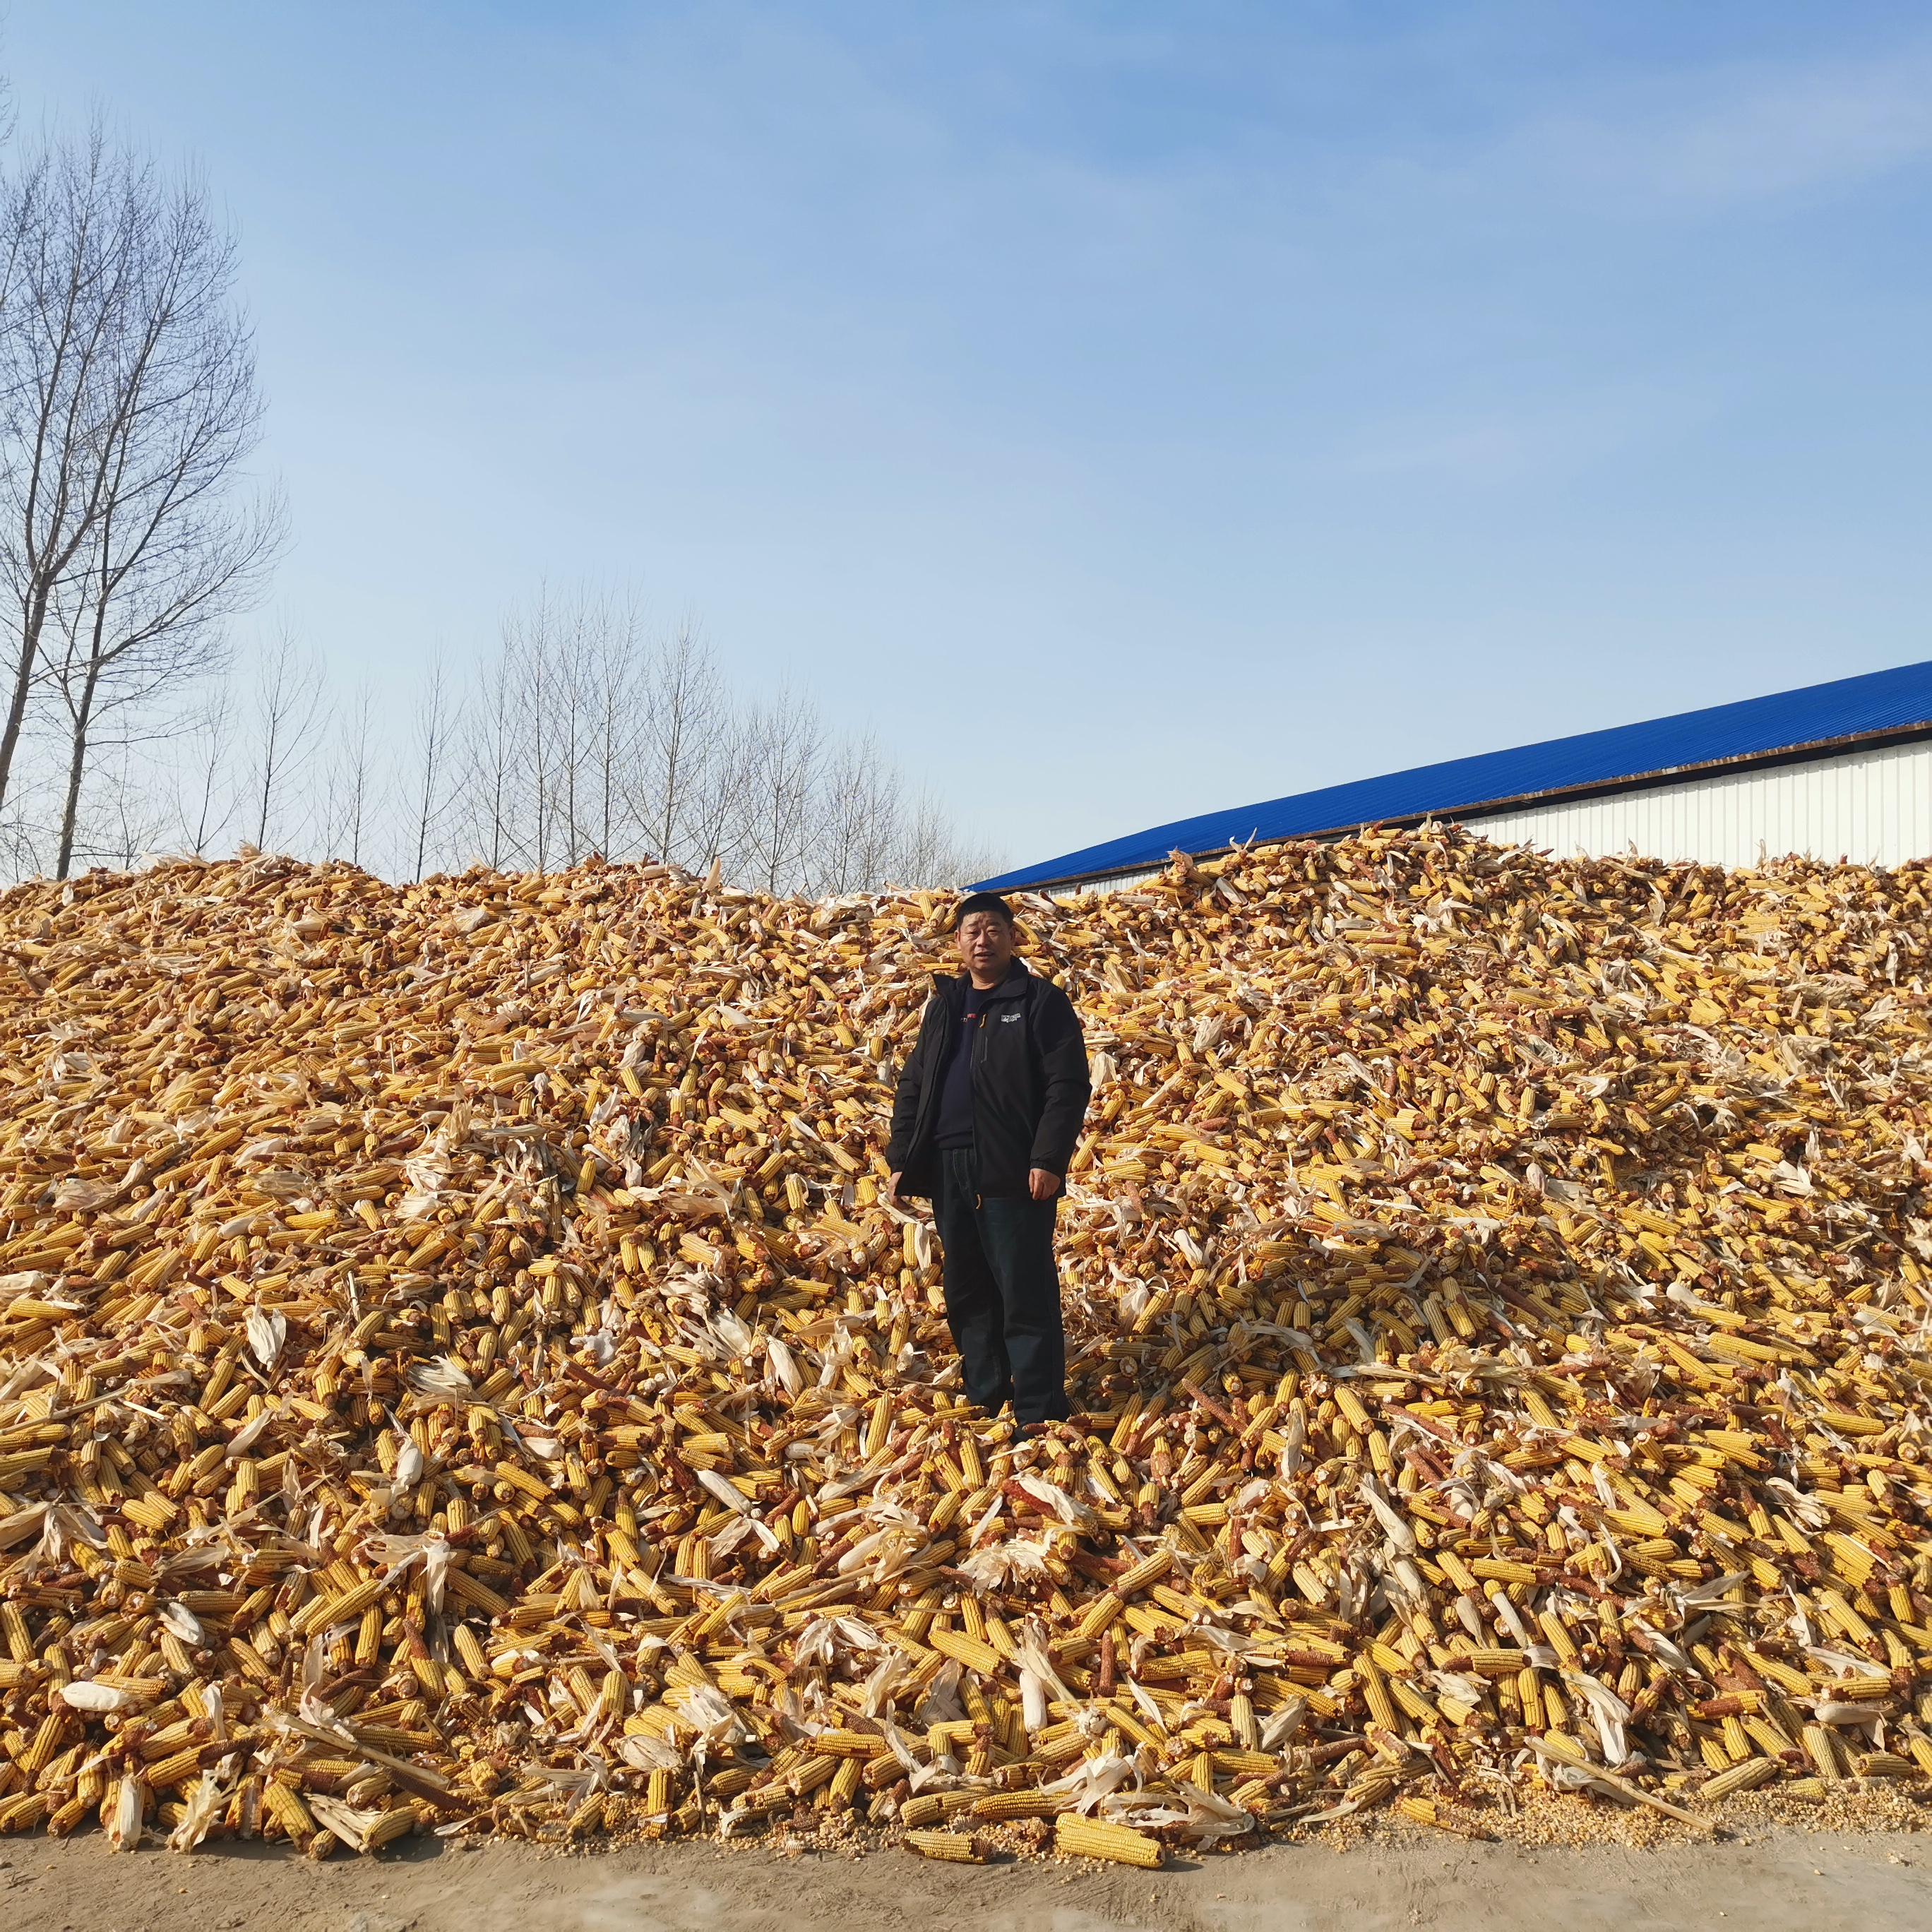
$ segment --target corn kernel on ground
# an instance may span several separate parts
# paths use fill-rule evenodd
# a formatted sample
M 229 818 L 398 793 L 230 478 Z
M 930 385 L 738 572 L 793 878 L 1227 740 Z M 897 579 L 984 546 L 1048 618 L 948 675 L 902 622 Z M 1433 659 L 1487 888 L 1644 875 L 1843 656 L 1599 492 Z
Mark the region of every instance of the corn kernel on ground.
M 959 1408 L 927 1228 L 880 1199 L 887 1079 L 947 948 L 939 896 L 774 902 L 656 867 L 443 879 L 398 891 L 344 866 L 179 863 L 0 896 L 0 1830 L 104 1828 L 111 1844 L 258 1836 L 368 1850 L 444 1826 L 566 1840 L 619 1829 L 740 1833 L 854 1814 L 938 1832 L 1008 1819 L 1067 1845 L 1250 1841 L 1257 1826 L 1390 1808 L 1448 1828 L 1525 1784 L 1702 1811 L 1730 1792 L 1922 1788 L 1932 1773 L 1932 1478 L 1928 1478 L 1928 868 L 1563 863 L 1431 830 L 1239 854 L 1100 902 L 1018 902 L 1033 963 L 1060 976 L 1088 1020 L 1097 1090 L 1063 1216 L 1076 1425 L 1024 1446 Z

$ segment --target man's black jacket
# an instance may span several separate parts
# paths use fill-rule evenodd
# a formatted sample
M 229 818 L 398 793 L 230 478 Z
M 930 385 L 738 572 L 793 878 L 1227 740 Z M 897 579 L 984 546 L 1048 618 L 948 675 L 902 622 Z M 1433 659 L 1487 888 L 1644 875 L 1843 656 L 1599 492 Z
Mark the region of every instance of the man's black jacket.
M 1025 1198 L 1030 1168 L 1044 1168 L 1064 1178 L 1091 1093 L 1083 1035 L 1073 1007 L 1064 992 L 1016 960 L 1006 980 L 992 993 L 969 1042 L 980 1183 L 982 1196 Z M 960 1030 L 969 977 L 937 975 L 916 1043 L 905 1064 L 896 1090 L 887 1160 L 904 1194 L 931 1196 L 938 1171 L 933 1144 L 950 1047 Z

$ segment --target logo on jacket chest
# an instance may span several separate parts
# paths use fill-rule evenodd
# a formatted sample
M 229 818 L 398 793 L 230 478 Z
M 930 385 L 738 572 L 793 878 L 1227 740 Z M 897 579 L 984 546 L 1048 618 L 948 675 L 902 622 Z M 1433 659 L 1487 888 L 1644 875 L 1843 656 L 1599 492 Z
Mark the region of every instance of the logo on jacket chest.
M 1024 1018 L 1022 1013 L 1015 1012 L 1000 1016 L 1002 1024 L 1013 1024 L 1018 1023 Z

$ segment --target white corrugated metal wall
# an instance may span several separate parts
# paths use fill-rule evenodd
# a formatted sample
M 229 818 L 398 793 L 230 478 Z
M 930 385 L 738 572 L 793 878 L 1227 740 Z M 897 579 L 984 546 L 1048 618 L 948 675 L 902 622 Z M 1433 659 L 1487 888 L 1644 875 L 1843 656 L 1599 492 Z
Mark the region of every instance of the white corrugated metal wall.
M 1463 820 L 1471 828 L 1497 842 L 1546 847 L 1558 856 L 1623 852 L 1633 845 L 1641 856 L 1749 868 L 1761 859 L 1796 853 L 1820 859 L 1890 865 L 1932 856 L 1932 742 L 1851 752 L 1836 758 L 1702 778 L 1599 798 Z

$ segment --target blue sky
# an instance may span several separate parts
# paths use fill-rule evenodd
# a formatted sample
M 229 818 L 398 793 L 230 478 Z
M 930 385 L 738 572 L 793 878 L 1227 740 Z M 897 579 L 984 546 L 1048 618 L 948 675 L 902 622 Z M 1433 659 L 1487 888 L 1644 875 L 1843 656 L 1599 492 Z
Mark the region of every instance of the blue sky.
M 338 669 L 400 694 L 430 656 L 484 649 L 504 608 L 549 580 L 632 586 L 662 623 L 692 616 L 748 685 L 792 676 L 838 716 L 868 726 L 1016 864 L 1180 814 L 1931 656 L 1932 15 L 1906 4 L 553 4 L 12 2 L 3 46 L 24 122 L 102 108 L 162 155 L 196 159 L 237 221 L 272 413 L 262 463 L 287 486 L 296 533 L 273 604 Z

